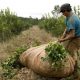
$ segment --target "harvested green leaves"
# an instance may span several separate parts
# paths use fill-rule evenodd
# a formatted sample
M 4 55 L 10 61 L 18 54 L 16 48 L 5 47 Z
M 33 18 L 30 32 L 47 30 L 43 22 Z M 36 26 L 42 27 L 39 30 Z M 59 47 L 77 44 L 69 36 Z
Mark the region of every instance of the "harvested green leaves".
M 56 65 L 54 66 L 60 66 L 62 64 L 60 64 L 65 57 L 66 59 L 66 56 L 68 53 L 64 47 L 63 45 L 58 42 L 50 42 L 46 48 L 45 47 L 46 56 L 41 58 L 44 60 L 42 61 L 48 60 L 52 62 L 52 66 Z

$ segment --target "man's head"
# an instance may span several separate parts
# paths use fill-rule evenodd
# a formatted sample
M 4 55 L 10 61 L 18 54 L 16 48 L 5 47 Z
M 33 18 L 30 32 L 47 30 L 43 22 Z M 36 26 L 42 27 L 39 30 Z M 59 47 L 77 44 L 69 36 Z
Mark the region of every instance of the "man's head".
M 67 3 L 63 4 L 60 8 L 60 12 L 62 12 L 64 16 L 68 16 L 69 14 L 72 10 L 72 9 L 69 3 Z
M 71 7 L 69 3 L 67 3 L 63 4 L 60 8 L 60 12 L 62 12 L 66 11 L 71 12 L 72 11 Z

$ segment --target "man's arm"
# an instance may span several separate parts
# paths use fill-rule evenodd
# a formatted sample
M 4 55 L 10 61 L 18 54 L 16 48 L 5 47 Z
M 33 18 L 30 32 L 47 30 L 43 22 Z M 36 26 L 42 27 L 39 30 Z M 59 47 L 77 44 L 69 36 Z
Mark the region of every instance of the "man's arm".
M 67 29 L 65 29 L 61 38 L 62 39 L 66 37 Z
M 67 35 L 66 36 L 66 37 L 59 39 L 59 42 L 63 42 L 64 41 L 69 40 L 75 37 L 75 30 L 73 29 L 71 29 Z

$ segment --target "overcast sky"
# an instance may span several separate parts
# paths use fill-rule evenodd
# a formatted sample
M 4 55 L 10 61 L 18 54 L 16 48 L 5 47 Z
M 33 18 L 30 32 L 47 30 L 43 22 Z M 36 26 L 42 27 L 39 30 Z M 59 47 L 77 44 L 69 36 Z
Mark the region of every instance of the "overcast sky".
M 80 0 L 0 0 L 0 10 L 5 9 L 8 7 L 10 10 L 11 11 L 16 13 L 18 17 L 19 16 L 24 17 L 29 17 L 30 16 L 34 18 L 37 18 L 35 17 L 40 18 L 41 18 L 42 15 L 49 13 L 53 10 L 55 5 L 62 5 L 64 3 L 69 3 L 73 6 L 75 6 L 80 5 Z

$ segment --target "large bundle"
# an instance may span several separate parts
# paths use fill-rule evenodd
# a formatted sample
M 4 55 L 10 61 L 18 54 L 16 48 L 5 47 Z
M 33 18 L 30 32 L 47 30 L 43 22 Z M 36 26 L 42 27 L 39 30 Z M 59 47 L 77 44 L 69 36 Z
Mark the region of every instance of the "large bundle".
M 75 62 L 72 57 L 68 54 L 67 54 L 65 58 L 60 61 L 59 64 L 61 63 L 61 66 L 58 67 L 54 65 L 52 67 L 52 63 L 55 63 L 48 60 L 43 60 L 43 58 L 46 59 L 45 57 L 47 56 L 45 49 L 48 45 L 49 44 L 45 44 L 40 46 L 34 47 L 33 47 L 29 49 L 22 54 L 21 54 L 20 58 L 20 62 L 25 66 L 26 66 L 31 69 L 35 72 L 43 76 L 52 77 L 66 77 L 70 75 L 74 70 Z

